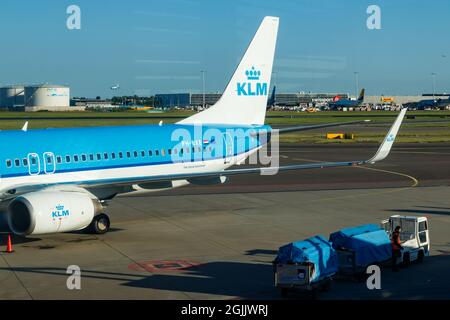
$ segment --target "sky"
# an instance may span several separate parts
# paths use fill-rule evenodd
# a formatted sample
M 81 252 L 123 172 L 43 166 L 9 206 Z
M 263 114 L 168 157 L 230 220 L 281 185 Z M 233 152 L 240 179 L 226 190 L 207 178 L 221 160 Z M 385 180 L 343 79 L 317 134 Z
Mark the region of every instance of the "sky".
M 450 52 L 449 25 L 450 0 L 423 1 L 417 0 L 270 0 L 159 0 L 69 0 L 2 0 L 0 6 L 0 84 L 51 83 L 71 86 L 71 96 L 108 97 L 115 95 L 150 95 L 158 93 L 202 92 L 202 70 L 205 70 L 206 92 L 222 92 L 264 16 L 280 16 L 280 22 L 272 81 L 277 87 L 277 92 L 326 92 L 355 94 L 357 85 L 366 88 L 366 95 L 414 95 L 433 91 L 433 76 L 437 92 L 450 92 Z M 381 29 L 370 30 L 367 26 L 368 5 L 378 5 L 381 11 Z M 81 12 L 81 29 L 69 30 L 66 24 L 71 15 L 66 12 L 69 5 L 77 5 Z M 120 90 L 112 91 L 111 85 L 120 84 Z

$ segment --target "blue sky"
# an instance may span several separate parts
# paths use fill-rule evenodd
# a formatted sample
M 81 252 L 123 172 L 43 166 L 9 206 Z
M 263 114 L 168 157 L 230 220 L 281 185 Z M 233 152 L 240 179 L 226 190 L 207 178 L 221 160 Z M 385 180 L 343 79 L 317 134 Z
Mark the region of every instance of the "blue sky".
M 108 97 L 114 94 L 133 94 L 146 95 L 169 92 L 202 92 L 201 70 L 206 70 L 206 88 L 208 92 L 222 91 L 264 15 L 280 16 L 280 25 L 274 69 L 278 92 L 355 92 L 355 71 L 359 72 L 359 85 L 367 89 L 367 94 L 415 94 L 432 91 L 432 72 L 436 72 L 436 92 L 450 92 L 450 26 L 448 22 L 450 2 L 445 0 L 426 1 L 412 0 L 291 0 L 248 0 L 230 1 L 184 0 L 162 1 L 140 0 L 117 1 L 95 0 L 42 0 L 38 1 L 2 0 L 0 11 L 1 40 L 0 84 L 45 82 L 71 85 L 72 96 Z M 66 8 L 73 3 L 81 8 L 81 30 L 67 30 L 66 25 Z M 366 28 L 367 8 L 371 3 L 381 7 L 381 30 L 370 30 Z M 119 92 L 111 92 L 110 86 L 117 83 L 122 84 Z

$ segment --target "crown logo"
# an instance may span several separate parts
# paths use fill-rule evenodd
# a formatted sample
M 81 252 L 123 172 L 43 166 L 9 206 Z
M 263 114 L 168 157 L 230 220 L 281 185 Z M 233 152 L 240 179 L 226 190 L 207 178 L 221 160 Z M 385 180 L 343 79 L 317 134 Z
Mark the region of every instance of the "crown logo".
M 59 212 L 60 211 L 64 209 L 64 205 L 57 205 L 56 208 Z
M 258 70 L 257 71 L 253 65 L 251 69 L 252 70 L 246 70 L 245 73 L 247 77 L 248 80 L 259 80 L 261 73 L 262 72 Z

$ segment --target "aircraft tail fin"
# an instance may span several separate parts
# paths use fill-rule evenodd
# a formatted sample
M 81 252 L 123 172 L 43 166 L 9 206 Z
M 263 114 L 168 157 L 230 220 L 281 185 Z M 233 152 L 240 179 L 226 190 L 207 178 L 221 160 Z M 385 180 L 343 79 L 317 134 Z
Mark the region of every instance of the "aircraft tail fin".
M 363 88 L 360 93 L 359 98 L 358 96 L 358 101 L 361 102 L 364 100 L 365 90 L 364 88 Z
M 270 98 L 268 100 L 267 105 L 267 109 L 268 109 L 273 106 L 275 105 L 276 86 L 274 86 L 272 90 L 272 92 Z
M 267 16 L 263 20 L 233 75 L 219 101 L 208 109 L 180 121 L 179 124 L 227 124 L 260 125 L 264 123 L 268 97 L 277 37 L 279 21 L 278 17 Z

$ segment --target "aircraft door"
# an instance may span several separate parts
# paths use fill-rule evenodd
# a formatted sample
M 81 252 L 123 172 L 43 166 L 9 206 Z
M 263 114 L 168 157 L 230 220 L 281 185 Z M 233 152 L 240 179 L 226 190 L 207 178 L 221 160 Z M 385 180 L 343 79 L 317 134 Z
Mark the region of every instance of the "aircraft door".
M 29 175 L 37 175 L 39 174 L 41 170 L 39 157 L 38 154 L 34 153 L 29 153 L 27 159 L 28 157 L 28 163 Z
M 44 170 L 45 174 L 51 174 L 55 173 L 56 168 L 55 157 L 53 153 L 51 152 L 46 152 L 43 154 L 44 166 Z

